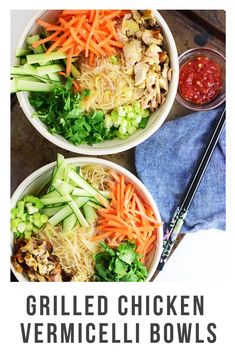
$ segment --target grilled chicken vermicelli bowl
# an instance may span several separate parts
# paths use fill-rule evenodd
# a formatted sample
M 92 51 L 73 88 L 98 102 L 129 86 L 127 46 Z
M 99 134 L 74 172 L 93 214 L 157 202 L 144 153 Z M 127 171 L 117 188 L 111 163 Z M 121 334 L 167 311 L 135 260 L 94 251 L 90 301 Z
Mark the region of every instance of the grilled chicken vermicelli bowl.
M 11 264 L 13 273 L 19 281 L 46 282 L 93 282 L 97 281 L 108 282 L 137 282 L 150 281 L 157 267 L 161 255 L 163 237 L 161 220 L 159 212 L 153 198 L 143 184 L 130 172 L 116 164 L 105 160 L 93 158 L 76 158 L 66 159 L 58 153 L 57 162 L 46 165 L 29 176 L 17 189 L 11 199 Z
M 110 154 L 123 151 L 135 146 L 146 139 L 158 129 L 167 117 L 175 98 L 178 82 L 178 55 L 173 37 L 165 21 L 157 11 L 147 10 L 59 10 L 39 11 L 30 21 L 20 39 L 16 53 L 16 64 L 11 71 L 11 92 L 16 92 L 21 106 L 29 120 L 40 133 L 51 142 L 65 149 L 73 152 L 94 155 Z

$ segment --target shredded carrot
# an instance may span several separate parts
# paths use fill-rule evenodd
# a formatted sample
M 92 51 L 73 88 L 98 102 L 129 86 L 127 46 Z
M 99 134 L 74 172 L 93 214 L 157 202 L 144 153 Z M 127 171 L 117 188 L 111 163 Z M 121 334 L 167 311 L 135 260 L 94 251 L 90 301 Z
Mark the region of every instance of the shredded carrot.
M 40 45 L 52 40 L 53 39 L 57 37 L 60 32 L 61 31 L 57 31 L 55 32 L 49 36 L 43 39 L 37 41 L 32 44 L 32 47 L 35 48 Z
M 85 20 L 86 20 L 86 16 L 84 15 L 80 17 L 79 20 L 77 27 L 76 25 L 76 27 L 78 33 L 81 29 Z
M 70 30 L 72 37 L 76 43 L 85 48 L 85 43 L 78 37 L 74 28 L 72 27 L 71 26 Z M 70 38 L 70 39 L 72 43 L 71 36 Z
M 144 214 L 137 210 L 135 210 L 135 214 L 140 215 L 144 218 L 145 218 L 149 221 L 157 225 L 158 224 L 160 223 L 155 219 L 152 217 L 148 216 L 145 214 Z
M 92 240 L 104 239 L 110 247 L 116 247 L 123 241 L 127 240 L 136 242 L 136 252 L 141 256 L 141 260 L 144 264 L 147 255 L 155 248 L 155 242 L 157 238 L 157 230 L 160 224 L 156 218 L 153 211 L 149 205 L 144 202 L 133 185 L 122 175 L 117 174 L 114 170 L 110 170 L 110 173 L 113 179 L 109 184 L 111 191 L 111 200 L 109 206 L 104 209 L 99 209 L 98 211 L 99 215 L 97 228 L 98 233 Z
M 78 18 L 76 17 L 72 17 L 72 19 L 70 19 L 65 27 L 66 28 L 71 28 L 71 27 L 74 23 L 78 22 Z
M 102 233 L 93 237 L 91 240 L 92 242 L 100 240 L 107 238 L 110 234 L 110 232 L 105 232 L 103 233 Z
M 55 49 L 65 40 L 68 35 L 68 32 L 65 33 L 59 37 L 57 37 L 56 41 L 48 48 L 46 52 L 47 54 L 51 52 Z
M 66 73 L 61 71 L 62 72 L 58 72 L 59 75 L 67 77 L 65 76 L 67 76 Z
M 132 196 L 134 191 L 134 187 L 129 183 L 126 188 L 126 192 L 125 194 L 123 203 L 124 207 L 126 207 L 127 208 L 130 202 L 130 200 Z
M 105 16 L 100 20 L 100 24 L 101 24 L 108 21 L 112 19 L 112 18 L 119 17 L 119 16 L 121 12 L 120 10 L 115 10 L 117 11 L 114 11 L 106 16 Z
M 113 226 L 115 227 L 108 226 L 102 225 L 104 226 L 97 226 L 97 229 L 100 230 L 105 231 L 109 231 L 122 234 L 126 232 L 128 232 L 128 236 L 129 235 L 129 231 L 125 228 L 120 227 L 119 225 L 119 227 Z
M 74 62 L 78 60 L 76 57 L 81 53 L 82 49 L 82 47 L 76 47 L 76 49 L 74 49 L 74 52 L 73 56 L 75 57 L 72 58 L 72 62 Z
M 73 83 L 73 85 L 76 91 L 79 92 L 81 91 L 81 88 L 78 83 L 74 80 Z
M 86 10 L 63 10 L 63 13 L 61 14 L 66 15 L 75 15 L 82 14 L 86 14 L 90 11 Z
M 121 175 L 120 180 L 120 210 L 124 209 L 123 208 L 124 198 L 125 188 L 125 184 L 124 177 L 125 176 Z
M 117 206 L 116 206 L 117 208 L 117 214 L 120 218 L 121 205 L 120 192 L 121 187 L 119 182 L 117 185 L 116 191 L 115 189 L 116 193 Z
M 146 252 L 151 244 L 155 241 L 156 237 L 156 235 L 152 235 L 148 240 L 145 245 L 143 249 L 143 254 L 145 255 Z
M 104 50 L 98 47 L 98 44 L 92 39 L 90 39 L 90 48 L 89 46 L 90 51 L 95 51 L 96 55 L 99 56 L 99 54 L 103 56 L 107 55 L 106 54 Z M 83 39 L 87 40 L 87 33 L 86 33 L 82 31 L 80 31 L 80 35 Z
M 107 200 L 104 196 L 100 194 L 100 195 L 95 196 L 97 197 L 97 198 L 102 204 L 104 206 L 107 208 L 109 207 L 109 204 Z
M 91 12 L 92 16 L 91 15 L 90 18 L 90 22 L 92 22 L 93 20 L 93 22 L 91 30 L 88 37 L 86 45 L 85 56 L 86 57 L 88 57 L 89 47 L 90 42 L 93 35 L 97 26 L 98 22 L 99 14 L 99 10 L 94 10 L 96 11 L 91 10 Z M 94 15 L 92 14 L 95 13 L 95 15 L 94 22 L 93 19 Z M 91 21 L 91 16 L 92 18 L 92 19 Z
M 96 11 L 92 10 L 90 12 L 89 22 L 92 22 L 94 20 L 95 12 Z
M 109 22 L 107 23 L 107 27 L 113 36 L 116 41 L 119 41 L 119 37 L 117 33 L 115 27 L 116 23 L 115 21 L 113 22 Z
M 74 48 L 72 48 L 74 47 L 70 48 L 67 56 L 66 65 L 66 74 L 69 75 L 71 70 L 72 57 L 73 55 Z
M 115 171 L 111 170 L 109 172 L 110 174 L 115 180 L 116 181 L 119 183 L 120 180 L 118 175 Z
M 68 15 L 61 13 L 60 16 L 61 17 L 68 21 L 68 19 L 69 21 L 71 17 L 72 16 Z
M 122 228 L 122 224 L 119 223 L 121 222 L 110 220 L 108 223 L 108 225 L 116 227 L 118 227 Z M 127 229 L 128 232 L 129 228 L 127 227 L 128 228 L 124 228 Z
M 112 46 L 116 47 L 123 48 L 124 44 L 120 42 L 114 40 L 110 40 L 109 43 L 113 45 Z
M 133 215 L 135 213 L 136 205 L 135 198 L 130 199 L 132 200 L 131 203 L 131 211 Z
M 40 19 L 37 19 L 36 22 L 37 24 L 45 28 L 47 28 L 53 25 L 51 24 L 46 22 Z
M 128 10 L 63 10 L 58 15 L 55 23 L 49 23 L 38 18 L 35 22 L 51 33 L 45 38 L 38 41 L 33 44 L 33 48 L 37 48 L 39 44 L 51 43 L 46 52 L 47 54 L 53 51 L 60 51 L 64 52 L 68 55 L 66 63 L 66 73 L 70 75 L 71 63 L 72 58 L 82 54 L 87 58 L 89 65 L 93 65 L 97 57 L 103 57 L 113 55 L 120 49 L 123 48 L 123 44 L 116 30 L 117 21 L 130 11 Z
M 68 45 L 60 48 L 59 47 L 58 51 L 63 52 L 65 52 L 74 47 L 74 44 L 72 43 Z
M 58 30 L 62 32 L 65 32 L 65 28 L 63 26 L 59 25 L 55 26 L 57 25 L 52 25 L 48 27 L 44 27 L 49 31 L 57 31 Z
M 94 54 L 92 51 L 89 56 L 89 66 L 92 66 L 94 62 Z
M 104 44 L 103 45 L 103 49 L 105 49 L 105 51 L 106 51 L 108 55 L 114 55 L 115 53 L 115 49 L 111 47 L 106 43 Z
M 153 250 L 154 246 L 154 244 L 150 244 L 146 252 L 146 255 Z
M 60 17 L 59 19 L 59 23 L 60 22 L 63 27 L 64 25 L 64 28 L 69 28 L 67 27 L 68 25 L 68 24 L 66 20 L 64 18 Z
M 109 206 L 109 208 L 100 210 L 98 211 L 102 214 L 116 214 L 116 209 L 113 207 L 110 208 Z
M 112 34 L 110 35 L 106 38 L 104 39 L 100 42 L 99 42 L 98 46 L 100 47 L 104 46 L 104 44 L 108 43 L 110 40 L 112 36 Z

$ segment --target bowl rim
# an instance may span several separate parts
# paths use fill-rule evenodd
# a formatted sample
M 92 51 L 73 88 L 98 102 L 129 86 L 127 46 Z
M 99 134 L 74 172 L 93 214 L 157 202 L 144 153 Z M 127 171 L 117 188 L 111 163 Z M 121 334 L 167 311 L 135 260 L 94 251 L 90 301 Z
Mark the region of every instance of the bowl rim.
M 157 205 L 151 194 L 147 188 L 135 175 L 125 168 L 113 162 L 104 159 L 92 157 L 86 157 L 73 157 L 65 159 L 68 164 L 75 164 L 80 165 L 85 164 L 95 164 L 102 165 L 106 167 L 111 168 L 117 171 L 122 174 L 130 180 L 137 188 L 140 193 L 144 195 L 151 206 L 155 215 L 161 224 L 161 225 L 158 229 L 158 241 L 159 243 L 158 248 L 154 255 L 153 260 L 151 264 L 151 269 L 148 273 L 148 276 L 145 282 L 150 282 L 156 272 L 158 263 L 159 263 L 163 247 L 163 225 L 160 213 Z M 10 205 L 11 209 L 14 208 L 17 202 L 22 196 L 26 189 L 31 185 L 38 179 L 51 170 L 56 165 L 56 160 L 43 166 L 38 169 L 32 173 L 25 179 L 19 185 L 12 195 Z M 10 266 L 13 273 L 19 282 L 30 282 L 21 273 L 17 272 L 10 261 Z M 10 232 L 11 236 L 10 241 L 11 251 L 12 255 L 12 249 L 13 241 L 14 237 L 12 232 Z
M 184 107 L 193 111 L 206 111 L 214 109 L 218 107 L 222 104 L 223 104 L 226 98 L 226 95 L 224 91 L 221 96 L 221 100 L 219 100 L 216 104 L 216 101 L 209 107 L 206 105 L 210 103 L 209 102 L 204 105 L 195 104 L 192 102 L 188 103 L 188 101 L 183 98 L 180 94 L 178 89 L 177 88 L 176 98 L 177 102 L 179 102 Z M 218 56 L 224 63 L 226 67 L 226 58 L 224 54 L 220 52 L 216 49 L 208 47 L 198 47 L 190 49 L 189 49 L 185 51 L 179 55 L 179 75 L 183 58 L 187 55 L 192 53 L 196 53 L 201 51 L 210 52 Z
M 155 132 L 159 129 L 167 117 L 172 107 L 176 97 L 178 84 L 179 70 L 179 63 L 177 50 L 174 38 L 168 25 L 164 19 L 158 11 L 154 9 L 154 13 L 164 33 L 168 47 L 168 51 L 170 56 L 171 67 L 173 68 L 173 72 L 172 79 L 170 83 L 170 87 L 165 101 L 162 107 L 162 111 L 158 117 L 152 121 L 150 125 L 144 129 L 136 136 L 133 135 L 124 140 L 118 145 L 99 147 L 99 143 L 92 145 L 94 146 L 81 145 L 77 146 L 67 141 L 62 136 L 56 135 L 52 135 L 37 117 L 32 118 L 32 114 L 30 110 L 30 105 L 26 100 L 24 92 L 19 92 L 16 94 L 20 105 L 27 118 L 37 131 L 46 139 L 57 146 L 71 152 L 88 155 L 108 155 L 125 151 L 136 146 L 150 137 Z M 44 14 L 48 11 L 57 11 L 55 10 L 38 10 L 27 24 L 23 31 L 17 44 L 17 48 L 22 48 L 27 35 L 30 31 L 34 24 L 36 19 Z
M 208 47 L 194 47 L 196 48 L 192 48 L 185 51 L 179 55 L 179 63 L 180 65 L 180 61 L 183 57 L 184 56 L 192 52 L 201 51 L 209 51 L 214 53 L 221 57 L 226 63 L 226 59 L 223 53 L 220 52 L 216 49 Z

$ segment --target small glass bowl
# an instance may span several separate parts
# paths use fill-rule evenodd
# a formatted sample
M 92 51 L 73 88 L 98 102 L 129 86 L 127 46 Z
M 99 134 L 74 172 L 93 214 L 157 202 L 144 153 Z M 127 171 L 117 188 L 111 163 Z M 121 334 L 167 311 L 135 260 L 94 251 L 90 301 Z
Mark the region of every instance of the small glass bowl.
M 219 94 L 213 99 L 206 103 L 202 104 L 197 104 L 183 98 L 179 91 L 179 84 L 178 87 L 176 98 L 178 102 L 188 109 L 198 111 L 203 111 L 210 110 L 217 107 L 222 104 L 225 100 L 225 73 L 226 61 L 224 56 L 220 53 L 214 49 L 201 47 L 202 48 L 197 48 L 191 49 L 183 53 L 179 57 L 179 72 L 184 64 L 190 60 L 196 57 L 201 55 L 206 56 L 216 62 L 219 66 L 221 70 L 222 76 L 222 88 Z

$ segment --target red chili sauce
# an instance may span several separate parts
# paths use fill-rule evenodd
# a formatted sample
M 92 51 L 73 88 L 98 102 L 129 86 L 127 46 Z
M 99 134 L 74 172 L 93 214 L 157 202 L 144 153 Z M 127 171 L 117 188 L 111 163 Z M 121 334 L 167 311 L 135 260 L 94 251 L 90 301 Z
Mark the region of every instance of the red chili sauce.
M 210 101 L 217 96 L 222 88 L 222 75 L 221 70 L 218 64 L 214 61 L 206 56 L 199 56 L 190 60 L 183 65 L 180 71 L 179 80 L 179 89 L 181 96 L 185 99 L 194 103 L 201 104 L 206 103 Z

